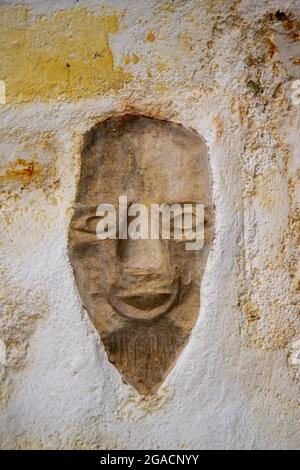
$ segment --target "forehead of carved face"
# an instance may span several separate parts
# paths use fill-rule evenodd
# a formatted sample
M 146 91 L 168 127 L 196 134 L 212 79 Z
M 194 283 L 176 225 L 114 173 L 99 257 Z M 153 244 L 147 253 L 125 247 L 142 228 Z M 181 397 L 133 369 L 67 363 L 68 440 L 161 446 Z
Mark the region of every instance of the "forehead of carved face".
M 119 195 L 126 194 L 129 202 L 138 202 L 146 204 L 165 202 L 167 203 L 196 201 L 205 203 L 209 203 L 209 179 L 205 145 L 197 135 L 177 124 L 135 116 L 124 118 L 108 120 L 91 135 L 83 156 L 81 177 L 78 195 L 78 201 L 90 203 L 111 202 L 116 203 Z
M 157 388 L 185 345 L 199 313 L 199 288 L 210 247 L 213 229 L 213 220 L 209 170 L 206 145 L 197 134 L 177 124 L 134 115 L 107 120 L 88 133 L 82 155 L 76 202 L 69 233 L 69 253 L 80 295 L 96 328 L 101 336 L 110 359 L 125 378 L 141 393 L 149 393 Z M 136 203 L 145 205 L 150 215 L 150 204 L 178 204 L 199 203 L 205 205 L 204 247 L 199 251 L 186 251 L 186 240 L 159 239 L 115 239 L 99 240 L 95 232 L 98 221 L 97 208 L 101 204 L 113 204 L 118 213 L 119 196 L 127 196 L 128 207 Z

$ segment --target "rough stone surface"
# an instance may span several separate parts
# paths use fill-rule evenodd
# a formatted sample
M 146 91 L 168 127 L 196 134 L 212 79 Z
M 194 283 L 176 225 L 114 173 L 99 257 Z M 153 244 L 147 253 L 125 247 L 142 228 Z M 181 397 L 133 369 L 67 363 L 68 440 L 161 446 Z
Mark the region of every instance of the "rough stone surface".
M 0 2 L 1 44 L 0 98 L 1 271 L 0 442 L 2 448 L 154 448 L 300 448 L 299 369 L 299 215 L 300 39 L 300 6 L 298 0 L 233 1 L 187 0 L 164 1 L 74 0 L 12 0 Z M 201 311 L 189 341 L 169 375 L 154 397 L 142 398 L 131 386 L 123 383 L 120 375 L 109 360 L 77 292 L 67 253 L 68 232 L 79 174 L 82 136 L 103 118 L 133 112 L 178 123 L 197 131 L 205 139 L 209 152 L 215 209 L 215 236 L 201 288 Z

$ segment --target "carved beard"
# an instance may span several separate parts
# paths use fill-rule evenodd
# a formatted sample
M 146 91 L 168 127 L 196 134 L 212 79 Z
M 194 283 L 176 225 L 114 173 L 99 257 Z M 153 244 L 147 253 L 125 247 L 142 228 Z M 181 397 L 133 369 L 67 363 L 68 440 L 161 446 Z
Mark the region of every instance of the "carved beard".
M 162 322 L 158 321 L 153 325 L 142 324 L 135 322 L 130 322 L 126 327 L 121 329 L 106 336 L 103 340 L 109 359 L 118 369 L 126 380 L 140 393 L 144 395 L 155 393 L 158 387 L 162 382 L 184 346 L 188 338 L 188 334 L 183 329 L 164 317 Z

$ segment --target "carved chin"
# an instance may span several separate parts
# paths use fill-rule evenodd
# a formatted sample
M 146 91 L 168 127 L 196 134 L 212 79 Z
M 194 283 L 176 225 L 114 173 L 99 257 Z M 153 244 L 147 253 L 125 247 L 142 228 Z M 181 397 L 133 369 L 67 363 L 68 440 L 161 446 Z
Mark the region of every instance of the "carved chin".
M 174 363 L 177 356 L 185 345 L 189 333 L 185 331 L 171 321 L 164 317 L 161 321 L 159 320 L 150 326 L 142 322 L 136 322 L 132 321 L 128 326 L 103 337 L 103 341 L 110 361 L 118 368 L 125 380 L 133 386 L 137 391 L 143 395 L 154 394 L 157 389 Z
M 144 291 L 140 290 L 136 291 L 125 291 L 122 289 L 115 286 L 112 286 L 109 292 L 108 299 L 109 302 L 117 313 L 133 320 L 137 320 L 150 321 L 161 316 L 166 313 L 178 303 L 179 293 L 179 281 L 174 285 L 162 289 L 158 287 L 157 289 L 149 291 L 149 290 Z

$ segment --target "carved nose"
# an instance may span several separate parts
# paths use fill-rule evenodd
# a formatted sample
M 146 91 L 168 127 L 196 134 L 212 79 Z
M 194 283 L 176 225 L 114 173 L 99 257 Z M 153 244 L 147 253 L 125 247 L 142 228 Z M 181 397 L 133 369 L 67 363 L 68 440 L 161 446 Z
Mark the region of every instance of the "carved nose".
M 121 240 L 119 246 L 119 258 L 124 268 L 128 268 L 130 270 L 134 270 L 142 272 L 153 272 L 157 271 L 161 272 L 167 270 L 168 260 L 168 254 L 161 241 L 162 240 L 145 240 L 141 239 L 135 240 L 128 239 L 126 240 Z
M 116 311 L 127 317 L 138 320 L 150 320 L 166 312 L 176 300 L 177 290 L 178 286 L 174 282 L 169 263 L 169 257 L 167 249 L 160 240 L 121 240 L 119 244 L 118 265 L 114 280 L 111 286 L 109 294 L 109 301 Z

